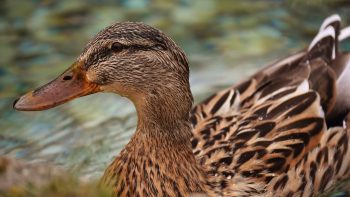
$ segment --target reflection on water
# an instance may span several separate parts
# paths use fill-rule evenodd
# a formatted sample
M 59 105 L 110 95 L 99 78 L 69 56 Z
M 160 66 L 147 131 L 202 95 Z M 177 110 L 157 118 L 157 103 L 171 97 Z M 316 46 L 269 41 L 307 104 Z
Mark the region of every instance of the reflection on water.
M 191 65 L 191 85 L 196 101 L 200 100 L 219 89 L 234 83 L 251 74 L 254 70 L 278 57 L 284 56 L 305 47 L 317 31 L 322 19 L 335 12 L 341 14 L 346 24 L 350 24 L 350 4 L 341 2 L 324 4 L 323 6 L 313 4 L 301 5 L 300 1 L 287 2 L 281 1 L 220 1 L 203 0 L 197 1 L 188 0 L 174 1 L 149 0 L 115 1 L 98 1 L 94 0 L 84 1 L 55 1 L 51 0 L 31 1 L 7 0 L 0 8 L 0 55 L 0 153 L 32 161 L 44 160 L 66 167 L 84 178 L 100 176 L 106 166 L 127 142 L 133 132 L 137 119 L 134 108 L 127 100 L 111 94 L 101 94 L 89 96 L 50 110 L 41 112 L 16 112 L 12 110 L 12 102 L 17 96 L 54 78 L 73 62 L 88 40 L 102 28 L 117 21 L 141 21 L 161 29 L 173 38 L 188 54 Z

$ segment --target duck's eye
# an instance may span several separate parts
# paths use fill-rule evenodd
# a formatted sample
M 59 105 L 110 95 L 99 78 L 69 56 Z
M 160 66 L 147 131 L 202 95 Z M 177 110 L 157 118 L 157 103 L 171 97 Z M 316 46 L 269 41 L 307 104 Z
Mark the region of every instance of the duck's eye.
M 118 52 L 122 51 L 125 47 L 124 45 L 118 42 L 116 42 L 111 45 L 111 50 L 114 52 Z

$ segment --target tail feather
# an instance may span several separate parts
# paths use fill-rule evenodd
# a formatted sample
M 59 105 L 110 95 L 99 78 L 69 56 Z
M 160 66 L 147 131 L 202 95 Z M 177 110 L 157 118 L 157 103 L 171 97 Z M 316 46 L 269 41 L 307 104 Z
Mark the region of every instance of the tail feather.
M 319 32 L 316 36 L 312 41 L 308 48 L 308 51 L 307 60 L 311 60 L 316 58 L 321 57 L 328 63 L 336 57 L 337 46 L 336 37 L 336 32 L 334 27 L 332 26 L 327 26 L 326 28 Z
M 308 51 L 303 61 L 310 63 L 311 71 L 309 79 L 311 87 L 320 94 L 323 109 L 327 112 L 327 120 L 328 126 L 341 125 L 345 116 L 350 110 L 350 52 L 343 52 L 339 50 L 339 43 L 350 37 L 350 27 L 347 27 L 341 30 L 340 27 L 341 18 L 337 15 L 333 15 L 324 20 L 324 21 L 320 28 L 319 32 L 308 47 Z
M 334 24 L 340 24 L 337 26 L 341 27 L 340 26 L 341 17 L 337 14 L 334 14 L 330 16 L 325 19 L 320 27 L 320 30 L 318 31 L 321 31 L 325 29 L 329 26 L 331 25 L 334 26 Z
M 335 43 L 334 41 L 335 47 L 335 53 L 338 53 L 338 38 L 340 33 L 341 23 L 341 17 L 337 14 L 333 14 L 325 19 L 320 28 L 320 31 L 329 27 L 330 26 L 332 26 L 334 28 L 335 32 Z
M 315 90 L 320 96 L 321 100 L 321 104 L 323 109 L 327 115 L 331 112 L 336 102 L 336 81 L 337 77 L 331 65 L 333 61 L 337 58 L 338 50 L 338 37 L 340 25 L 340 17 L 337 15 L 333 15 L 324 20 L 318 33 L 309 45 L 307 53 L 303 61 L 307 63 L 310 67 L 311 71 L 309 77 L 308 77 L 311 89 Z

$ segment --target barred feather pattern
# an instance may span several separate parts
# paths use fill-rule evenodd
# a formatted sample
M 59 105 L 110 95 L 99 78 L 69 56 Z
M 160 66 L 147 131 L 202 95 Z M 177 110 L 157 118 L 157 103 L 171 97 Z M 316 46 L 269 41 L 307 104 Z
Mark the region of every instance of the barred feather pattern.
M 193 151 L 198 161 L 205 168 L 212 189 L 218 196 L 313 196 L 327 189 L 336 181 L 349 176 L 350 170 L 349 129 L 349 118 L 342 117 L 344 124 L 340 126 L 330 127 L 332 109 L 337 101 L 336 86 L 337 77 L 333 62 L 342 55 L 338 51 L 338 39 L 340 24 L 340 16 L 334 15 L 325 20 L 315 38 L 307 49 L 267 66 L 249 79 L 235 86 L 217 93 L 193 108 L 192 113 L 193 136 L 191 140 Z

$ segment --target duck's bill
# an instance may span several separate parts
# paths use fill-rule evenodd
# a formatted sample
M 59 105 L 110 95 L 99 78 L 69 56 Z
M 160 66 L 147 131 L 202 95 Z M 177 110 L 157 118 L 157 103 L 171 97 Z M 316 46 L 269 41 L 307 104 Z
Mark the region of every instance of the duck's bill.
M 24 95 L 15 101 L 13 105 L 14 109 L 22 111 L 36 111 L 48 109 L 52 108 L 71 100 L 75 98 L 80 97 L 94 93 L 99 91 L 98 85 L 89 82 L 86 77 L 84 69 L 77 63 L 75 63 L 68 69 L 56 79 L 39 88 Z

